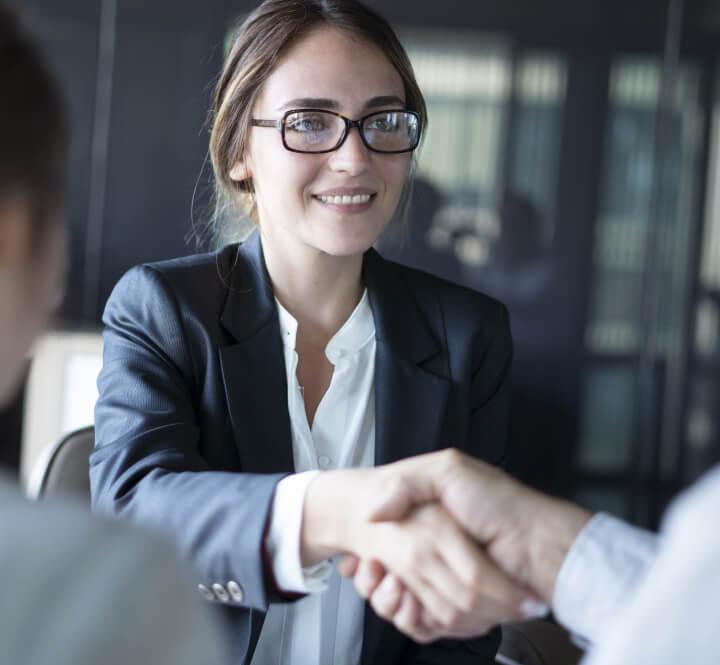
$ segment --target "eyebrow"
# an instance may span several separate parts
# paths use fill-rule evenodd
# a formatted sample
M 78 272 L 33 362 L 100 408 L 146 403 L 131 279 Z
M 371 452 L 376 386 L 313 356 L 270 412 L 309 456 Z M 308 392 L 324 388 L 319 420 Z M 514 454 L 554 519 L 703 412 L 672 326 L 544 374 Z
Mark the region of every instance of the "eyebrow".
M 307 97 L 293 99 L 285 103 L 276 110 L 283 111 L 296 108 L 319 108 L 331 110 L 339 110 L 340 104 L 335 100 L 324 98 L 318 98 Z M 364 106 L 365 110 L 390 106 L 405 106 L 405 101 L 400 97 L 393 95 L 387 96 L 377 96 L 369 100 Z

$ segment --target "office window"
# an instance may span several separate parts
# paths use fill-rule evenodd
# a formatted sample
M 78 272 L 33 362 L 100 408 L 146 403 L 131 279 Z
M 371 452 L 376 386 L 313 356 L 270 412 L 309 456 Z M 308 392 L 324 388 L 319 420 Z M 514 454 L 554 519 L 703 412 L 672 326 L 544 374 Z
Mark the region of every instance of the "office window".
M 454 249 L 459 259 L 470 266 L 481 266 L 489 260 L 491 243 L 499 235 L 502 222 L 497 212 L 504 197 L 511 196 L 532 207 L 541 223 L 543 241 L 549 246 L 555 237 L 555 204 L 559 155 L 566 90 L 567 67 L 564 59 L 551 52 L 516 52 L 508 44 L 489 35 L 463 35 L 441 32 L 408 32 L 403 38 L 428 105 L 429 125 L 418 163 L 418 176 L 440 191 L 443 203 L 435 218 L 435 225 L 446 244 L 459 235 L 469 240 L 456 243 Z
M 657 256 L 653 257 L 660 265 L 660 290 L 665 295 L 657 324 L 663 348 L 676 341 L 675 309 L 686 285 L 689 219 L 695 209 L 696 174 L 700 152 L 701 114 L 698 71 L 688 64 L 681 68 L 672 97 L 674 105 L 667 132 L 670 170 L 661 184 L 665 206 L 659 219 L 650 219 L 652 208 L 656 110 L 660 94 L 661 63 L 658 59 L 622 58 L 614 64 L 611 74 L 609 97 L 609 124 L 607 130 L 604 172 L 594 248 L 594 287 L 586 343 L 591 352 L 615 354 L 638 351 L 640 329 L 642 277 L 649 258 L 646 254 L 648 233 L 651 226 L 659 227 L 660 240 Z

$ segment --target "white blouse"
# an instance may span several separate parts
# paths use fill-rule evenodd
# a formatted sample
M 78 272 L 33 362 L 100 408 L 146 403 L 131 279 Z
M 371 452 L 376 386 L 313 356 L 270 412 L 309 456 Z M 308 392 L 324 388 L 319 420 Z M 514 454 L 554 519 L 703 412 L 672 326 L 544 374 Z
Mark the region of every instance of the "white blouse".
M 298 358 L 295 348 L 298 322 L 276 301 L 284 347 L 293 453 L 296 474 L 284 478 L 277 486 L 271 516 L 267 544 L 278 586 L 285 591 L 305 592 L 310 595 L 294 603 L 270 605 L 251 665 L 358 665 L 362 649 L 364 602 L 355 591 L 352 582 L 339 576 L 333 561 L 302 569 L 300 559 L 300 532 L 305 491 L 318 470 L 373 466 L 375 449 L 374 365 L 376 348 L 374 322 L 366 291 L 350 317 L 328 343 L 325 352 L 334 369 L 330 385 L 317 408 L 311 429 L 308 423 L 302 393 L 296 374 Z

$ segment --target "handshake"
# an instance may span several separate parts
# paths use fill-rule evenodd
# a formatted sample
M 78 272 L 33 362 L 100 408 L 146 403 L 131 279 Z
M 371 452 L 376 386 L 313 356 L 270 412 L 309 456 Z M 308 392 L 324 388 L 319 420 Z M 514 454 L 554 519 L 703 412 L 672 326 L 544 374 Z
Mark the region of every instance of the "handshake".
M 573 504 L 547 497 L 518 483 L 499 470 L 451 448 L 371 469 L 346 469 L 319 474 L 309 485 L 304 503 L 301 557 L 304 565 L 310 565 L 341 552 L 347 554 L 340 564 L 341 574 L 353 578 L 357 591 L 370 602 L 375 612 L 418 642 L 425 643 L 442 637 L 467 638 L 481 635 L 499 623 L 541 616 L 548 611 L 557 574 L 573 541 L 591 515 Z

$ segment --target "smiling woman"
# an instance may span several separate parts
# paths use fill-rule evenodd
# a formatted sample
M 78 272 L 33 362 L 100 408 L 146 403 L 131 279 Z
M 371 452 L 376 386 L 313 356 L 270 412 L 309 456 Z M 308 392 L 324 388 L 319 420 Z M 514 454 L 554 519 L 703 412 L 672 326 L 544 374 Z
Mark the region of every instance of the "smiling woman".
M 205 577 L 199 593 L 226 606 L 235 627 L 237 662 L 306 665 L 415 662 L 459 664 L 470 652 L 475 663 L 492 663 L 499 641 L 497 631 L 472 641 L 449 641 L 435 648 L 414 644 L 373 615 L 328 560 L 344 551 L 379 560 L 398 573 L 411 591 L 404 602 L 406 623 L 419 614 L 419 600 L 439 625 L 448 625 L 467 600 L 467 582 L 477 550 L 439 507 L 425 507 L 388 531 L 372 521 L 370 508 L 386 490 L 383 476 L 344 467 L 366 467 L 451 445 L 497 464 L 503 458 L 511 344 L 505 307 L 483 295 L 383 260 L 372 248 L 382 231 L 406 207 L 414 156 L 426 122 L 425 104 L 402 46 L 384 18 L 354 0 L 270 0 L 260 5 L 238 29 L 214 94 L 210 148 L 219 194 L 253 217 L 258 228 L 248 240 L 211 254 L 134 268 L 118 284 L 105 309 L 105 354 L 96 413 L 96 449 L 90 462 L 94 507 L 167 530 Z

